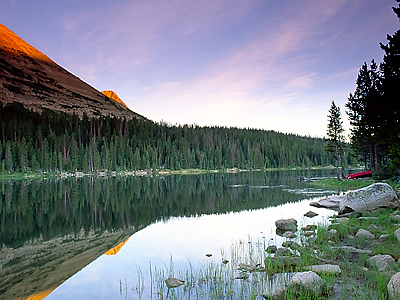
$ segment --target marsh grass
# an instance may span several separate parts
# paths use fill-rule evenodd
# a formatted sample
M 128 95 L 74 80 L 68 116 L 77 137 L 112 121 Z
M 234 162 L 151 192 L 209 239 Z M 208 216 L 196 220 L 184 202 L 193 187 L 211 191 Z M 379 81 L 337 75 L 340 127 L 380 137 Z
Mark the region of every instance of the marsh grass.
M 315 234 L 310 237 L 306 237 L 299 232 L 300 236 L 297 240 L 301 246 L 292 251 L 293 255 L 276 259 L 274 255 L 264 251 L 271 242 L 264 239 L 255 241 L 250 238 L 232 243 L 230 253 L 226 253 L 221 249 L 221 262 L 209 259 L 199 265 L 194 266 L 188 261 L 188 268 L 183 270 L 174 267 L 173 258 L 161 268 L 150 264 L 150 283 L 146 284 L 145 277 L 140 269 L 137 273 L 138 280 L 132 289 L 136 292 L 138 299 L 263 299 L 262 295 L 279 287 L 286 287 L 295 272 L 304 271 L 308 266 L 327 263 L 339 265 L 342 271 L 340 275 L 326 274 L 319 274 L 325 282 L 322 295 L 314 295 L 309 292 L 300 292 L 286 291 L 283 299 L 365 299 L 374 300 L 387 299 L 387 285 L 391 276 L 383 272 L 379 272 L 368 264 L 369 257 L 376 254 L 390 254 L 397 260 L 400 256 L 400 250 L 399 243 L 392 233 L 398 228 L 397 221 L 390 217 L 394 210 L 388 209 L 381 209 L 371 213 L 364 213 L 362 220 L 351 216 L 347 222 L 337 222 L 333 217 L 333 224 L 325 223 L 318 224 L 314 230 Z M 186 281 L 183 286 L 168 289 L 165 282 L 167 277 L 175 277 Z M 361 249 L 371 250 L 373 254 L 353 253 L 339 250 L 340 246 L 349 246 Z M 368 240 L 354 235 L 361 228 L 368 230 L 375 235 L 376 240 Z M 120 291 L 122 295 L 127 292 L 127 283 L 120 281 Z M 388 234 L 385 240 L 378 240 L 381 234 Z M 398 264 L 394 270 L 399 271 L 400 267 Z M 145 291 L 150 288 L 150 293 Z M 333 235 L 332 229 L 336 230 Z

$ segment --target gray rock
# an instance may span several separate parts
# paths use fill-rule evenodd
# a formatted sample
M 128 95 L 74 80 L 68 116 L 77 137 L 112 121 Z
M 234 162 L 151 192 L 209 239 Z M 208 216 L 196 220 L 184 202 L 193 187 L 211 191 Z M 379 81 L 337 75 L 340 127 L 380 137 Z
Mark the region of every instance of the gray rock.
M 360 212 L 370 211 L 376 209 L 380 207 L 385 207 L 396 208 L 400 206 L 399 201 L 397 196 L 395 192 L 391 186 L 386 183 L 376 183 L 364 188 L 348 192 L 343 200 L 339 204 L 339 214 L 344 213 L 355 211 Z
M 400 228 L 398 229 L 394 232 L 394 234 L 398 241 L 400 241 Z
M 356 234 L 356 237 L 362 237 L 368 240 L 372 240 L 376 238 L 375 237 L 372 233 L 367 230 L 363 229 L 359 229 Z
M 317 215 L 319 214 L 312 211 L 309 211 L 303 215 L 310 218 L 316 217 L 314 216 L 319 216 Z
M 286 232 L 287 231 L 296 231 L 297 229 L 297 222 L 295 219 L 291 218 L 292 219 L 281 219 L 276 221 L 275 224 L 278 230 Z
M 339 232 L 335 229 L 330 229 L 329 231 L 328 229 L 327 235 L 329 239 L 333 239 L 338 237 L 339 236 Z
M 283 237 L 290 238 L 296 238 L 297 236 L 296 234 L 290 231 L 285 231 L 287 232 L 283 233 Z
M 343 196 L 334 196 L 322 199 L 318 201 L 310 203 L 311 206 L 325 208 L 334 210 L 338 211 L 339 209 L 339 204 L 345 197 L 345 195 L 341 195 Z
M 318 275 L 315 272 L 309 271 L 305 272 L 300 272 L 295 274 L 292 278 L 289 283 L 288 288 L 289 291 L 298 292 L 306 291 L 314 293 L 316 295 L 318 295 L 322 293 L 322 289 L 324 282 L 324 280 Z
M 287 247 L 292 249 L 295 250 L 301 248 L 301 246 L 297 243 L 293 241 L 286 241 L 282 243 L 283 248 L 284 247 Z
M 366 254 L 372 254 L 372 250 L 360 249 L 354 247 L 348 246 L 341 246 L 339 247 L 332 247 L 332 249 L 335 249 L 349 253 Z
M 286 248 L 278 248 L 275 253 L 275 257 L 292 256 L 292 251 L 291 253 L 290 249 Z
M 393 213 L 392 215 L 391 213 L 391 218 L 396 221 L 400 221 L 400 215 L 396 214 L 398 213 Z
M 268 253 L 275 253 L 277 250 L 277 246 L 275 245 L 270 245 L 270 247 L 269 245 L 265 251 Z
M 284 300 L 285 292 L 285 290 L 283 288 L 279 287 L 274 290 L 270 292 L 263 294 L 263 298 L 270 300 Z
M 326 264 L 322 265 L 314 265 L 306 267 L 304 268 L 307 270 L 309 270 L 314 272 L 318 274 L 324 273 L 327 274 L 340 274 L 341 272 L 341 270 L 339 266 L 337 265 L 329 264 Z
M 306 231 L 313 231 L 317 229 L 317 225 L 316 225 L 308 224 L 310 225 L 306 225 L 306 226 L 301 228 L 301 230 Z
M 387 286 L 388 293 L 391 300 L 399 300 L 400 298 L 400 272 L 399 272 L 392 276 L 392 277 Z
M 382 242 L 388 239 L 389 237 L 389 235 L 387 234 L 381 234 L 380 238 L 379 236 L 379 241 Z
M 168 288 L 175 288 L 180 286 L 184 284 L 185 282 L 186 281 L 175 278 L 170 277 L 166 279 L 165 282 Z
M 378 254 L 368 259 L 369 264 L 374 267 L 380 272 L 384 272 L 395 273 L 394 268 L 394 267 L 396 263 L 395 259 L 391 256 L 389 255 L 384 255 Z
M 349 222 L 349 218 L 347 217 L 340 217 L 342 218 L 337 218 L 336 221 L 336 223 L 343 224 L 347 224 Z
M 306 231 L 302 232 L 302 235 L 306 237 L 309 237 L 315 234 L 315 232 L 313 231 Z

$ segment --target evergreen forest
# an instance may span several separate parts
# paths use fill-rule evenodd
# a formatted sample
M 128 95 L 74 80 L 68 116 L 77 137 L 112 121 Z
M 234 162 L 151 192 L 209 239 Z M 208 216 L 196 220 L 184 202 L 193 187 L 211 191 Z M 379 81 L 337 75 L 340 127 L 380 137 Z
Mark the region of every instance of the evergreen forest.
M 110 117 L 90 118 L 50 111 L 34 112 L 26 109 L 18 103 L 0 107 L 0 170 L 2 174 L 40 172 L 99 172 L 172 169 L 170 170 L 195 169 L 221 170 L 230 168 L 251 169 L 328 166 L 334 164 L 333 158 L 325 149 L 325 139 L 308 137 L 262 130 L 219 127 L 202 127 L 194 125 L 171 125 L 164 123 L 157 123 L 147 120 L 129 120 Z M 355 160 L 345 150 L 344 155 L 345 166 L 355 164 Z

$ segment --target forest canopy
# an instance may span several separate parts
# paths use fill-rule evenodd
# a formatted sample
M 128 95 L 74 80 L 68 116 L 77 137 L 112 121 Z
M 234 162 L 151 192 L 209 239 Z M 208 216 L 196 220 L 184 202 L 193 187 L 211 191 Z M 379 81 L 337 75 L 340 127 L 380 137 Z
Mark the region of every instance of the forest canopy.
M 286 134 L 263 130 L 219 127 L 202 127 L 194 125 L 172 125 L 144 120 L 129 120 L 110 117 L 90 118 L 85 117 L 81 120 L 78 116 L 46 111 L 39 113 L 30 111 L 18 104 L 0 107 L 1 124 L 0 147 L 0 164 L 2 173 L 21 172 L 72 172 L 125 171 L 157 169 L 171 169 L 175 170 L 192 168 L 207 169 L 224 169 L 229 168 L 252 169 L 327 166 L 334 163 L 330 154 L 325 151 L 325 142 L 322 138 L 303 137 L 292 134 Z M 345 165 L 356 162 L 345 152 Z

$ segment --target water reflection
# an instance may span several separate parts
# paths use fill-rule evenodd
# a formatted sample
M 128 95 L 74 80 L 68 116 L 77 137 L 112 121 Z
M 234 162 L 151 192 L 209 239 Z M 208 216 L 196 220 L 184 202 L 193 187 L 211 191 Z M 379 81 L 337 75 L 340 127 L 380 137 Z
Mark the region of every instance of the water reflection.
M 205 250 L 199 245 L 204 244 L 210 245 L 210 240 L 219 248 L 218 244 L 227 242 L 231 237 L 214 235 L 216 227 L 221 233 L 230 231 L 239 235 L 242 226 L 248 235 L 249 227 L 243 223 L 250 224 L 258 218 L 271 218 L 252 215 L 244 221 L 238 212 L 254 213 L 258 210 L 321 195 L 326 192 L 308 188 L 306 183 L 296 181 L 300 175 L 311 176 L 327 176 L 326 171 L 295 172 L 248 172 L 236 174 L 212 174 L 158 177 L 123 177 L 63 179 L 40 181 L 2 181 L 0 187 L 0 215 L 1 219 L 0 242 L 1 247 L 0 256 L 0 299 L 26 298 L 49 289 L 53 289 L 108 250 L 120 254 L 127 251 L 136 258 L 139 253 L 143 253 L 143 261 L 161 259 L 164 264 L 174 247 L 181 245 L 196 245 L 191 249 L 185 249 L 192 254 L 184 256 L 184 260 L 199 257 Z M 180 217 L 169 223 L 168 232 L 163 232 L 163 227 L 171 217 Z M 285 213 L 278 209 L 274 213 L 279 216 Z M 137 231 L 153 223 L 147 230 Z M 103 256 L 95 262 L 102 264 Z M 120 262 L 119 268 L 123 268 L 126 263 Z M 171 230 L 176 230 L 179 234 L 171 234 Z M 206 249 L 215 253 L 219 249 Z M 175 221 L 178 227 L 171 229 Z M 228 222 L 224 217 L 234 218 Z M 197 226 L 195 220 L 202 220 Z M 158 234 L 152 235 L 152 229 Z M 136 233 L 127 241 L 134 231 Z

